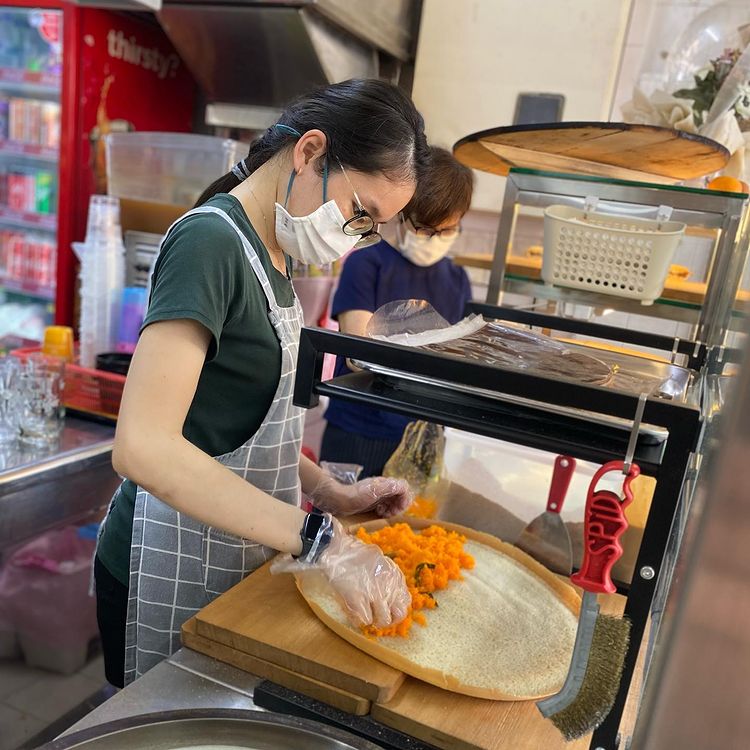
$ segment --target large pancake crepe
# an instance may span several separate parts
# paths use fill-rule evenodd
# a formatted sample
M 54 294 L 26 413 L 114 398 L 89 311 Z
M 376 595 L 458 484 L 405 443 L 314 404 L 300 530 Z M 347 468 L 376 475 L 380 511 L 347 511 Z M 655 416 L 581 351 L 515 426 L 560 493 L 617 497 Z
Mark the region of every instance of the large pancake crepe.
M 476 697 L 500 700 L 535 699 L 558 692 L 567 674 L 574 644 L 580 600 L 574 589 L 520 550 L 489 535 L 460 526 L 441 522 L 440 526 L 457 532 L 468 538 L 463 549 L 474 557 L 475 568 L 462 571 L 464 581 L 451 581 L 447 589 L 435 592 L 439 607 L 426 612 L 427 626 L 413 624 L 407 637 L 391 636 L 369 637 L 350 624 L 332 589 L 319 573 L 307 573 L 297 579 L 297 586 L 315 614 L 329 627 L 350 643 L 383 662 L 419 679 L 445 689 Z M 392 523 L 407 521 L 415 530 L 425 528 L 433 522 L 420 519 L 394 519 Z M 387 521 L 374 521 L 363 526 L 369 532 L 383 527 Z

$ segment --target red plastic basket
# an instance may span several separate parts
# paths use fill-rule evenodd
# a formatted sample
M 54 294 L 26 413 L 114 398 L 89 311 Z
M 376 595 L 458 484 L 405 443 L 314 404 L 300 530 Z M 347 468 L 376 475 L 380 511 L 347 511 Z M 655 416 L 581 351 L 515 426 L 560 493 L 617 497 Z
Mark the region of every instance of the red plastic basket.
M 80 411 L 114 419 L 118 416 L 124 386 L 126 379 L 124 375 L 83 367 L 74 363 L 66 363 L 63 396 L 63 402 L 66 407 Z M 14 350 L 12 354 L 23 361 L 29 354 L 41 352 L 41 347 Z

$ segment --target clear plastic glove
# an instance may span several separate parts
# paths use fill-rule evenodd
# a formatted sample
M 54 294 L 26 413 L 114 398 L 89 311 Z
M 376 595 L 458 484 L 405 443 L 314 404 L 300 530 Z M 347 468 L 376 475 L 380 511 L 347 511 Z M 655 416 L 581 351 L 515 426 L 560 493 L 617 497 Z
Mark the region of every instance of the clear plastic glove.
M 413 500 L 413 494 L 406 480 L 381 477 L 370 477 L 349 485 L 342 484 L 324 471 L 317 485 L 309 495 L 314 505 L 324 511 L 339 515 L 348 515 L 373 510 L 381 517 L 387 518 L 404 512 Z
M 287 555 L 278 557 L 271 566 L 271 573 L 293 572 L 297 573 L 309 570 L 320 570 L 337 594 L 350 620 L 356 625 L 373 625 L 380 628 L 399 623 L 406 617 L 411 600 L 403 573 L 393 560 L 385 556 L 377 545 L 364 543 L 346 532 L 340 523 L 333 518 L 333 536 L 328 546 L 315 563 L 307 563 Z

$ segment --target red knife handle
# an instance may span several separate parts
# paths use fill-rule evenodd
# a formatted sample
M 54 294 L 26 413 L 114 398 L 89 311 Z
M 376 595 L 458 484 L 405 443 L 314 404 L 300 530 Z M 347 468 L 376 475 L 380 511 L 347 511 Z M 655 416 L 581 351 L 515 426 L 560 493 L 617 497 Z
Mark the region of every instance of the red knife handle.
M 623 461 L 608 462 L 599 469 L 593 478 L 588 491 L 585 513 L 583 561 L 580 570 L 571 577 L 571 581 L 585 590 L 594 593 L 613 593 L 617 590 L 611 579 L 611 570 L 624 551 L 619 540 L 628 527 L 624 511 L 633 499 L 631 484 L 633 479 L 641 473 L 639 467 L 633 463 L 623 482 L 623 498 L 608 490 L 597 490 L 596 487 L 602 477 L 610 471 L 623 471 Z
M 547 503 L 546 510 L 555 513 L 560 513 L 562 509 L 576 466 L 576 461 L 572 456 L 560 455 L 555 458 L 552 478 Z

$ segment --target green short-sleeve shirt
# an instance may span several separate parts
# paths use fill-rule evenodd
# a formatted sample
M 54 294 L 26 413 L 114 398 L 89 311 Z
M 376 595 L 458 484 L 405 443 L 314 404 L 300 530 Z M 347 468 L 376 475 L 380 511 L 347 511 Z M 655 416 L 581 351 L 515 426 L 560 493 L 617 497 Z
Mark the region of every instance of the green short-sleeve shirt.
M 223 455 L 242 445 L 258 430 L 273 400 L 280 376 L 281 360 L 280 344 L 268 317 L 268 304 L 261 286 L 247 259 L 240 239 L 233 228 L 221 217 L 214 214 L 202 214 L 189 217 L 178 224 L 165 240 L 154 269 L 151 295 L 143 328 L 161 321 L 181 319 L 195 320 L 207 328 L 212 337 L 193 401 L 187 414 L 183 429 L 185 438 L 211 456 Z M 112 575 L 127 585 L 136 486 L 126 479 L 121 486 L 98 548 L 98 557 Z M 218 194 L 206 204 L 224 210 L 237 225 L 256 251 L 266 272 L 279 305 L 285 308 L 294 304 L 294 292 L 289 278 L 278 272 L 238 200 L 229 194 Z

